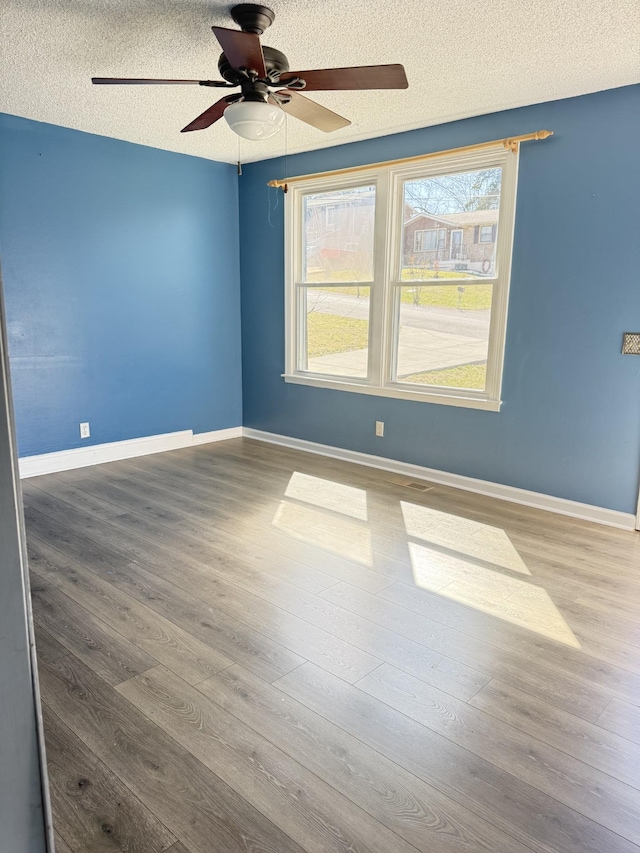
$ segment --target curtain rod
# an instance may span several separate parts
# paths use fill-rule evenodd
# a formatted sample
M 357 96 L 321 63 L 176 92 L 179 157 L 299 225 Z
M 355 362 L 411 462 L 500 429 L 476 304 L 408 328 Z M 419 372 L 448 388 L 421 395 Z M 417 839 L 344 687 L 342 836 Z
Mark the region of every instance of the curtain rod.
M 385 167 L 419 162 L 444 155 L 453 154 L 492 147 L 501 144 L 507 149 L 516 154 L 520 143 L 528 141 L 543 140 L 555 133 L 549 130 L 540 130 L 535 132 L 507 138 L 500 140 L 495 140 L 432 153 L 405 158 L 386 161 L 330 171 L 281 179 L 270 180 L 268 186 L 282 188 L 286 194 L 288 188 L 288 184 L 303 181 L 335 176 Z

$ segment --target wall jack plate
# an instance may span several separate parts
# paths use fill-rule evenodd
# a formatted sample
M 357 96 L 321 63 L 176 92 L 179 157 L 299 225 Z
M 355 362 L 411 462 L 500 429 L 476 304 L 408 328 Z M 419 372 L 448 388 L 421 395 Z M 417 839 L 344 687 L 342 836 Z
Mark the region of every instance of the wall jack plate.
M 89 422 L 80 423 L 80 438 L 85 439 L 90 437 L 90 426 Z

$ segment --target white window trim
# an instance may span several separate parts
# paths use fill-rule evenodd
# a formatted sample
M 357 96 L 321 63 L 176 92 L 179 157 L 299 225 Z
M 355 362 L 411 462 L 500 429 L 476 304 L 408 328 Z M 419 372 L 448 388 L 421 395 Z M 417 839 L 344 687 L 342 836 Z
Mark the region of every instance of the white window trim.
M 499 142 L 496 147 L 425 160 L 424 164 L 392 165 L 355 173 L 298 182 L 290 187 L 286 197 L 285 214 L 285 372 L 282 376 L 286 382 L 358 393 L 498 412 L 500 408 L 514 229 L 518 165 L 518 153 L 506 150 Z M 496 275 L 478 280 L 477 284 L 493 284 L 493 291 L 487 362 L 487 384 L 484 391 L 428 386 L 421 387 L 392 381 L 393 369 L 392 359 L 397 349 L 391 346 L 397 328 L 396 301 L 402 244 L 404 206 L 400 190 L 403 180 L 484 169 L 493 166 L 502 166 L 501 198 L 496 246 Z M 298 369 L 298 342 L 303 340 L 304 323 L 299 304 L 299 292 L 306 285 L 298 277 L 302 268 L 303 223 L 299 214 L 302 197 L 310 192 L 319 193 L 370 185 L 376 185 L 376 206 L 373 280 L 357 282 L 361 287 L 370 287 L 369 375 L 367 379 L 346 378 L 308 372 Z M 469 279 L 450 279 L 448 283 L 459 281 L 466 286 L 474 286 Z M 443 282 L 421 281 L 421 286 L 434 286 Z M 325 282 L 338 287 L 353 283 Z

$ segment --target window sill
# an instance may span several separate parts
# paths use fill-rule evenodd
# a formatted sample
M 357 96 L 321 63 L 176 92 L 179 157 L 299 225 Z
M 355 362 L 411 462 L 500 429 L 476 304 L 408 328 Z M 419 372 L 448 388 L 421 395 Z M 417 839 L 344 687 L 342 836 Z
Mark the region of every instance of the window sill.
M 362 383 L 342 381 L 336 378 L 326 378 L 301 374 L 281 374 L 286 383 L 297 384 L 376 396 L 415 401 L 496 412 L 500 412 L 502 401 L 468 396 L 455 396 L 451 394 L 413 390 L 392 386 L 373 386 Z

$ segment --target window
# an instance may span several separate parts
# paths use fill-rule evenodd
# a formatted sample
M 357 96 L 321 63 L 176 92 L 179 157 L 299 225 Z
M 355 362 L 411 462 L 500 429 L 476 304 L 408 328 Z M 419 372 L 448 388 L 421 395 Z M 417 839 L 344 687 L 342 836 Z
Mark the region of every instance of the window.
M 286 197 L 286 381 L 363 393 L 499 411 L 507 311 L 518 156 L 498 145 L 488 149 L 427 159 L 421 163 L 401 164 L 292 183 Z
M 420 252 L 437 250 L 444 245 L 446 238 L 446 229 L 429 229 L 431 230 L 415 231 L 415 251 Z
M 484 225 L 480 226 L 479 233 L 479 242 L 482 243 L 494 242 L 495 238 L 494 233 L 495 229 L 495 225 Z

